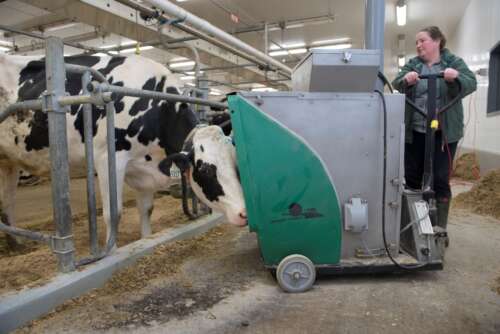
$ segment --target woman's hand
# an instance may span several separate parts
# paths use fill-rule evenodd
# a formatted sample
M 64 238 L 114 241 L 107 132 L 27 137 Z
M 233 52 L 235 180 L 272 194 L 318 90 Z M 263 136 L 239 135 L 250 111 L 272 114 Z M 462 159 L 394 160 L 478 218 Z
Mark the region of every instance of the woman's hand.
M 444 77 L 444 80 L 448 82 L 452 82 L 458 77 L 459 73 L 458 71 L 452 68 L 446 68 L 443 73 Z
M 407 85 L 410 86 L 411 86 L 417 83 L 420 79 L 419 80 L 419 75 L 417 72 L 413 71 L 410 72 L 409 72 L 404 76 L 404 80 L 405 80 Z

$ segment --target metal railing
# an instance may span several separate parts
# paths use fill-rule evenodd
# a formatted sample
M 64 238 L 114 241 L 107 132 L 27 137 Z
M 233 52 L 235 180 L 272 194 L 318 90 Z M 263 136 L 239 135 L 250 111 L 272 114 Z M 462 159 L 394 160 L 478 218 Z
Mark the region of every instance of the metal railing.
M 110 85 L 102 74 L 94 69 L 72 64 L 64 64 L 63 43 L 59 38 L 49 37 L 46 41 L 46 74 L 47 90 L 40 99 L 17 102 L 6 108 L 0 115 L 0 123 L 16 111 L 27 110 L 41 110 L 48 114 L 49 136 L 49 144 L 51 167 L 51 177 L 52 187 L 53 215 L 56 228 L 55 235 L 48 235 L 11 226 L 5 215 L 1 216 L 0 230 L 8 234 L 49 244 L 58 259 L 58 267 L 61 272 L 72 272 L 76 267 L 96 261 L 106 256 L 115 245 L 119 219 L 117 201 L 117 192 L 114 119 L 115 111 L 113 100 L 119 96 L 141 97 L 209 106 L 219 109 L 227 108 L 227 104 L 194 97 Z M 72 231 L 72 220 L 69 196 L 69 177 L 66 114 L 69 110 L 68 105 L 82 104 L 84 122 L 84 139 L 87 175 L 87 198 L 89 229 L 89 244 L 91 256 L 75 261 L 75 252 Z M 97 239 L 96 206 L 94 176 L 92 105 L 106 106 L 106 115 L 109 194 L 110 228 L 109 238 L 103 251 L 99 250 Z M 67 96 L 65 90 L 66 72 L 82 73 L 82 95 Z M 192 198 L 192 212 L 186 208 L 187 196 L 190 192 L 184 187 L 183 209 L 190 218 L 196 218 L 199 213 L 197 202 Z

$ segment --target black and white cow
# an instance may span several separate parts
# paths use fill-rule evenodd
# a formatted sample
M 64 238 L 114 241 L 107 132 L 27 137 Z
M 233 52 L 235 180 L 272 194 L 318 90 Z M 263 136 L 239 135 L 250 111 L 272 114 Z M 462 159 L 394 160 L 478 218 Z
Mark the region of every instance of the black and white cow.
M 116 111 L 115 122 L 118 211 L 122 210 L 122 196 L 124 181 L 136 191 L 143 236 L 151 234 L 150 218 L 153 207 L 153 195 L 155 191 L 167 188 L 173 180 L 159 169 L 159 165 L 166 157 L 181 151 L 185 139 L 198 123 L 195 113 L 184 103 L 171 103 L 150 99 L 119 96 L 114 103 Z M 246 214 L 243 196 L 237 173 L 234 147 L 218 126 L 208 126 L 197 129 L 192 139 L 194 149 L 191 163 L 183 169 L 187 171 L 194 191 L 208 206 L 225 214 L 230 223 L 242 226 L 246 224 Z M 47 115 L 39 110 L 13 114 L 0 124 L 0 197 L 3 211 L 12 225 L 14 221 L 14 205 L 19 169 L 23 169 L 35 175 L 48 174 L 50 169 Z M 114 85 L 179 94 L 179 82 L 167 68 L 149 59 L 137 56 L 120 57 L 73 56 L 65 58 L 66 63 L 88 66 L 98 70 Z M 38 57 L 7 56 L 0 54 L 0 112 L 9 104 L 19 101 L 38 98 L 46 89 L 44 58 Z M 105 112 L 102 108 L 92 107 L 95 166 L 102 198 L 108 198 L 108 191 Z M 72 106 L 67 118 L 70 171 L 82 173 L 85 167 L 85 161 L 82 105 Z M 73 95 L 81 94 L 81 75 L 67 72 L 66 91 Z M 103 201 L 104 215 L 109 237 L 109 206 L 107 201 Z

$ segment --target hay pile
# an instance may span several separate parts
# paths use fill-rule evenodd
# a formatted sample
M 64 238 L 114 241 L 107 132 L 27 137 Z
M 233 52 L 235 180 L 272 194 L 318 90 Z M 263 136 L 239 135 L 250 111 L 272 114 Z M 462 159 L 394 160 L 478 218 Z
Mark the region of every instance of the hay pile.
M 500 219 L 500 169 L 488 173 L 468 192 L 460 194 L 453 200 L 453 206 L 459 208 L 465 208 L 479 214 L 492 216 L 497 219 Z
M 452 177 L 458 178 L 463 180 L 472 181 L 477 181 L 480 177 L 480 168 L 475 153 L 465 153 L 455 160 L 453 168 Z

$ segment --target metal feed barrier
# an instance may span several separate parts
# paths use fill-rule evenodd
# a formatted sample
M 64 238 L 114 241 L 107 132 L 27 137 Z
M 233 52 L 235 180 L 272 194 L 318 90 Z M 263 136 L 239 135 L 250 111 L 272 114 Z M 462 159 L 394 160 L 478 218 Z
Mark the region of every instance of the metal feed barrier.
M 120 87 L 109 85 L 103 75 L 94 69 L 78 65 L 64 64 L 63 43 L 59 38 L 50 37 L 46 40 L 46 93 L 39 99 L 14 103 L 0 113 L 0 123 L 16 111 L 29 110 L 42 110 L 48 115 L 51 174 L 58 176 L 52 178 L 52 196 L 54 212 L 55 235 L 49 235 L 10 226 L 5 215 L 1 214 L 0 231 L 8 234 L 41 242 L 47 243 L 57 257 L 59 271 L 67 274 L 58 276 L 43 286 L 18 292 L 8 293 L 0 296 L 0 333 L 8 332 L 53 309 L 68 299 L 81 295 L 89 290 L 103 285 L 117 269 L 130 264 L 142 256 L 149 254 L 160 244 L 188 238 L 205 232 L 222 221 L 222 214 L 213 214 L 199 219 L 189 224 L 159 233 L 153 238 L 147 238 L 119 248 L 113 253 L 108 252 L 115 246 L 118 222 L 116 180 L 114 117 L 115 111 L 113 101 L 118 93 L 123 96 L 143 97 L 215 107 L 219 109 L 226 109 L 226 104 L 193 97 Z M 76 261 L 72 230 L 72 218 L 69 197 L 69 176 L 66 119 L 67 105 L 83 104 L 85 147 L 87 170 L 87 198 L 91 257 Z M 110 213 L 111 223 L 110 237 L 103 251 L 98 248 L 97 235 L 92 126 L 92 105 L 106 106 L 106 116 Z M 65 89 L 66 72 L 82 73 L 82 95 L 66 96 Z M 192 211 L 189 207 L 187 195 L 189 191 L 183 183 L 183 210 L 191 219 L 198 218 L 199 207 L 195 197 L 191 197 Z M 74 270 L 79 266 L 95 262 L 83 270 Z M 213 113 L 207 112 L 207 117 Z
M 119 93 L 122 96 L 141 97 L 215 107 L 219 109 L 227 108 L 226 104 L 193 97 L 110 85 L 102 74 L 94 69 L 83 66 L 64 63 L 62 40 L 51 36 L 46 41 L 46 74 L 47 90 L 40 99 L 18 102 L 11 105 L 0 114 L 0 123 L 16 111 L 27 110 L 42 110 L 48 114 L 51 174 L 58 176 L 52 178 L 52 198 L 54 206 L 54 220 L 56 227 L 56 235 L 48 235 L 11 226 L 4 215 L 0 224 L 0 231 L 16 236 L 47 243 L 57 257 L 59 272 L 73 272 L 76 267 L 94 262 L 106 256 L 115 245 L 119 218 L 117 206 L 114 117 L 115 113 L 113 101 Z M 85 148 L 87 173 L 87 200 L 91 257 L 76 261 L 72 230 L 71 212 L 69 194 L 68 150 L 66 128 L 67 105 L 83 104 Z M 95 195 L 92 123 L 92 105 L 105 106 L 106 110 L 109 194 L 111 230 L 109 239 L 103 251 L 99 251 L 97 236 L 96 202 Z M 66 71 L 82 74 L 82 95 L 66 96 L 65 89 Z M 183 181 L 183 211 L 192 219 L 199 217 L 197 200 Z M 191 194 L 192 211 L 189 207 L 187 193 Z

